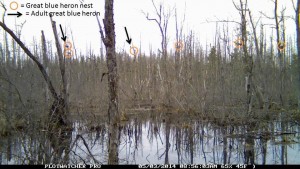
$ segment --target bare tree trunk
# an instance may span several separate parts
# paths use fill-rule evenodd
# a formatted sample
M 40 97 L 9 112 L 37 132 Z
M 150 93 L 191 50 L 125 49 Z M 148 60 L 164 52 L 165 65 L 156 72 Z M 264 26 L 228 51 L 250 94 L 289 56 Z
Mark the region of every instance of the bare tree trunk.
M 60 69 L 62 80 L 62 93 L 64 101 L 64 111 L 67 117 L 68 116 L 69 116 L 68 96 L 67 93 L 67 84 L 65 72 L 65 59 L 63 55 L 62 49 L 60 44 L 59 41 L 58 35 L 56 27 L 56 22 L 52 20 L 52 17 L 50 17 L 53 31 L 55 39 L 56 45 L 58 56 Z M 66 119 L 68 123 L 69 123 L 67 119 Z
M 279 74 L 280 78 L 280 97 L 279 95 L 280 99 L 281 105 L 282 106 L 284 105 L 283 96 L 282 97 L 283 93 L 283 72 L 282 74 L 283 68 L 283 63 L 282 54 L 281 50 L 277 47 L 277 51 L 279 60 L 280 72 Z M 276 31 L 277 45 L 280 41 L 281 43 L 280 36 L 279 23 L 277 11 L 278 7 L 278 0 L 275 0 L 274 2 L 275 6 L 274 9 L 275 25 Z
M 114 5 L 114 0 L 105 0 L 105 14 L 103 22 L 104 24 L 105 37 L 100 23 L 98 19 L 98 22 L 100 30 L 101 38 L 106 48 L 106 58 L 108 70 L 108 76 L 109 98 L 109 106 L 108 110 L 109 122 L 109 134 L 108 155 L 108 164 L 118 164 L 118 149 L 120 140 L 119 139 L 119 130 L 118 128 L 120 119 L 120 115 L 118 109 L 118 96 L 117 92 L 118 86 L 117 62 L 115 48 L 115 38 L 114 13 L 113 9 Z
M 247 42 L 248 38 L 247 37 L 247 25 L 246 16 L 248 8 L 247 4 L 247 0 L 243 3 L 242 0 L 240 0 L 240 6 L 239 8 L 235 5 L 238 10 L 240 11 L 241 15 L 241 29 L 243 45 L 243 51 L 245 59 L 245 76 L 246 74 L 245 80 L 246 84 L 245 82 L 247 96 L 247 100 L 246 102 L 248 111 L 248 115 L 250 115 L 252 112 L 252 97 L 254 88 L 253 85 L 253 60 L 252 55 L 248 53 L 248 49 Z
M 254 40 L 256 51 L 256 55 L 258 56 L 256 56 L 258 60 L 259 62 L 261 58 L 260 54 L 260 51 L 259 44 L 256 31 L 256 24 L 254 24 L 254 22 L 252 18 L 252 16 L 250 10 L 247 12 L 249 12 L 249 16 L 251 25 L 253 30 Z
M 176 79 L 178 83 L 179 81 L 179 70 L 180 54 L 180 48 L 179 46 L 175 46 L 175 69 Z M 180 44 L 179 36 L 178 21 L 177 14 L 177 10 L 175 10 L 175 14 L 176 30 L 176 40 L 175 45 L 180 45 L 179 42 Z
M 42 47 L 43 59 L 43 64 L 45 67 L 47 75 L 48 73 L 49 75 L 48 66 L 48 62 L 47 49 L 46 42 L 45 38 L 44 33 L 42 30 L 41 32 L 42 36 L 41 34 Z M 44 90 L 45 94 L 45 103 L 47 103 L 49 99 L 49 91 L 47 87 L 47 85 L 45 82 L 45 90 L 44 88 L 45 92 Z
M 296 12 L 296 26 L 297 40 L 298 62 L 298 108 L 300 111 L 300 17 L 299 19 L 300 15 L 300 0 L 297 1 Z
M 53 103 L 52 108 L 58 118 L 54 118 L 59 120 L 58 121 L 54 121 L 52 128 L 52 140 L 58 145 L 54 145 L 54 149 L 56 149 L 58 157 L 59 159 L 61 156 L 63 151 L 68 152 L 70 147 L 71 141 L 72 131 L 68 129 L 71 128 L 72 125 L 70 121 L 69 107 L 68 102 L 67 86 L 67 82 L 65 72 L 65 59 L 63 55 L 62 49 L 60 44 L 56 27 L 56 22 L 52 20 L 52 17 L 50 17 L 52 27 L 55 39 L 56 46 L 60 69 L 62 81 L 62 99 L 60 95 L 58 100 Z M 68 153 L 65 153 L 63 161 L 64 163 L 68 163 L 68 157 L 69 157 Z M 63 123 L 59 122 L 63 119 Z M 58 134 L 58 136 L 54 136 L 54 134 Z
M 171 84 L 169 80 L 168 82 L 167 58 L 167 32 L 169 20 L 171 16 L 171 12 L 170 10 L 166 12 L 162 3 L 157 7 L 154 2 L 154 0 L 152 0 L 152 3 L 156 13 L 157 18 L 150 18 L 148 13 L 146 16 L 146 19 L 150 21 L 155 21 L 158 26 L 162 37 L 161 42 L 161 52 L 160 50 L 162 57 L 162 65 L 161 72 L 163 73 L 162 80 L 162 89 L 164 93 L 164 99 L 163 99 L 166 105 L 169 106 L 171 101 L 171 89 Z
M 260 47 L 259 42 L 257 36 L 256 29 L 256 25 L 255 25 L 253 20 L 252 17 L 250 10 L 249 11 L 249 15 L 250 21 L 253 31 L 254 36 L 254 40 L 256 51 L 256 56 L 257 62 L 256 62 L 258 66 L 260 72 L 262 72 L 261 62 L 262 58 L 262 54 L 261 49 L 262 51 L 262 44 Z M 259 108 L 262 109 L 264 108 L 264 100 L 262 92 L 260 87 L 259 87 L 253 82 L 253 90 L 255 90 L 256 95 L 258 102 Z
M 226 137 L 227 133 L 227 127 L 225 127 L 221 129 L 222 134 L 223 138 L 223 143 L 224 141 L 223 145 L 224 143 L 223 148 L 223 164 L 228 164 L 229 162 L 227 161 L 228 149 L 228 142 Z
M 165 156 L 165 164 L 169 164 L 169 155 L 170 145 L 171 147 L 170 142 L 170 124 L 171 120 L 169 115 L 167 113 L 166 115 L 165 128 L 165 132 L 166 136 L 165 137 L 166 142 L 165 145 L 166 143 L 165 147 L 166 145 Z
M 12 126 L 11 125 L 11 120 L 13 112 L 12 113 L 13 107 L 13 98 L 12 89 L 12 85 L 10 82 L 8 85 L 8 94 L 7 103 L 6 103 L 8 106 L 7 112 L 9 113 L 5 113 L 6 117 L 6 119 L 9 125 L 7 127 L 7 131 L 10 131 Z M 6 31 L 4 36 L 5 42 L 5 52 L 6 64 L 4 66 L 5 72 L 6 70 L 7 78 L 11 79 L 10 78 L 10 73 L 13 67 L 11 63 L 12 63 L 11 58 L 11 52 L 9 48 L 9 44 L 7 36 L 7 35 Z

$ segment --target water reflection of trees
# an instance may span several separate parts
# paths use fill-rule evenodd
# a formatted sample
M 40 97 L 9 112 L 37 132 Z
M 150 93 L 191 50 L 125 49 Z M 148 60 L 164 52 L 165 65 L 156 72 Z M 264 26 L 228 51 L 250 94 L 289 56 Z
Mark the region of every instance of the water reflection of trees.
M 287 157 L 292 149 L 289 147 L 300 141 L 298 133 L 300 127 L 293 123 L 281 121 L 265 122 L 255 122 L 247 124 L 232 125 L 228 124 L 217 124 L 207 121 L 200 121 L 189 119 L 176 119 L 171 116 L 163 113 L 149 118 L 141 116 L 134 117 L 127 121 L 121 123 L 119 129 L 120 133 L 119 162 L 125 164 L 154 163 L 206 163 L 225 164 L 229 163 L 268 164 L 272 163 L 279 164 L 286 164 L 290 163 Z M 58 156 L 55 152 L 45 130 L 27 131 L 25 130 L 5 139 L 1 139 L 0 154 L 0 160 L 1 164 L 15 163 L 18 164 L 41 164 L 50 163 L 56 161 L 59 163 L 107 163 L 108 156 L 107 153 L 108 129 L 105 123 L 89 126 L 85 123 L 76 122 L 73 127 L 72 138 L 68 143 L 69 150 L 66 150 Z

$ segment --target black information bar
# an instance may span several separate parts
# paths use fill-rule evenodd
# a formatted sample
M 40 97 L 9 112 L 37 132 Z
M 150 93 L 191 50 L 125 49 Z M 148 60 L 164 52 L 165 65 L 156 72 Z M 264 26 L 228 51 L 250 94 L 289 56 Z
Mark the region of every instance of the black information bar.
M 298 169 L 300 165 L 247 165 L 243 164 L 235 165 L 226 164 L 226 165 L 204 164 L 182 164 L 178 165 L 172 164 L 151 164 L 129 165 L 103 165 L 97 164 L 93 165 L 75 164 L 47 164 L 45 165 L 0 165 L 0 169 L 5 169 L 22 168 L 35 168 L 52 169 L 56 169 L 71 168 L 75 169 L 76 168 L 81 168 L 100 169 L 118 168 L 122 169 L 127 168 L 139 169 L 140 168 L 162 168 L 169 169 L 173 168 L 180 169 L 186 169 L 184 168 L 191 169 L 203 168 L 210 169 L 216 168 L 227 169 L 264 169 L 289 168 L 293 168 Z

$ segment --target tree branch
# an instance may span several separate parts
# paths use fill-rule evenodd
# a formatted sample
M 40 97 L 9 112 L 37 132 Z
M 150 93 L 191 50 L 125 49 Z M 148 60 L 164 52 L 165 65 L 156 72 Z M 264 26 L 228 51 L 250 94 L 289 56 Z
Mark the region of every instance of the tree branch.
M 161 15 L 162 5 L 160 5 L 160 9 L 159 12 L 153 0 L 152 1 L 152 3 L 155 9 L 157 15 L 160 16 Z
M 107 41 L 104 35 L 102 27 L 99 19 L 97 15 L 96 16 L 97 22 L 99 27 L 100 31 L 99 30 L 101 38 L 105 46 L 106 46 Z
M 65 112 L 68 116 L 69 113 L 68 99 L 67 90 L 67 81 L 65 73 L 65 59 L 63 55 L 63 53 L 59 40 L 58 33 L 56 27 L 56 22 L 52 20 L 52 17 L 50 17 L 50 19 L 52 27 L 55 40 L 56 48 L 57 48 L 57 52 L 59 60 L 59 65 L 61 74 L 62 82 L 62 92 L 64 100 L 64 104 Z
M 203 23 L 220 23 L 218 22 L 223 23 L 235 23 L 241 25 L 241 23 L 237 21 L 231 20 L 221 20 L 216 17 L 217 21 L 215 21 L 205 20 L 207 21 Z
M 6 8 L 4 4 L 2 3 L 4 2 L 0 2 L 2 7 L 4 10 L 4 12 L 2 18 L 2 22 L 5 23 L 4 21 L 4 17 L 6 14 L 7 9 Z
M 296 13 L 297 10 L 295 5 L 294 0 L 291 0 L 293 7 L 293 8 Z

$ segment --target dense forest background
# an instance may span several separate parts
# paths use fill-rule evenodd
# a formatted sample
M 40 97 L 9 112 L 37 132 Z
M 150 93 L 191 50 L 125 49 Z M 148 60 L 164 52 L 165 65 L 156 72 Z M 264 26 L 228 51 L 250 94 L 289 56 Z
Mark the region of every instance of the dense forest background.
M 234 37 L 227 27 L 231 21 L 216 21 L 217 30 L 214 39 L 214 43 L 208 44 L 201 44 L 192 30 L 184 33 L 179 25 L 176 17 L 171 17 L 176 10 L 167 10 L 161 5 L 152 3 L 157 13 L 152 16 L 145 14 L 145 18 L 157 25 L 161 34 L 161 48 L 146 53 L 141 49 L 142 41 L 139 45 L 140 52 L 134 56 L 126 51 L 116 53 L 118 85 L 118 108 L 121 120 L 126 121 L 128 117 L 138 112 L 164 112 L 175 114 L 177 118 L 165 118 L 171 121 L 188 116 L 201 119 L 207 119 L 220 124 L 240 124 L 260 120 L 270 120 L 276 118 L 278 114 L 283 112 L 288 114 L 287 118 L 299 120 L 300 116 L 298 109 L 299 77 L 299 55 L 297 51 L 297 39 L 295 35 L 287 36 L 285 30 L 285 20 L 291 19 L 284 14 L 284 10 L 277 9 L 277 0 L 274 0 L 274 16 L 270 16 L 270 20 L 274 20 L 273 29 L 251 18 L 251 10 L 247 6 L 247 2 L 240 1 L 234 4 L 241 15 L 239 20 Z M 37 126 L 47 124 L 47 116 L 53 100 L 41 73 L 33 60 L 26 55 L 16 41 L 10 37 L 6 31 L 1 30 L 4 38 L 0 45 L 0 132 L 2 136 L 9 135 L 12 131 L 22 129 L 29 130 Z M 73 119 L 79 119 L 87 121 L 91 124 L 106 119 L 109 106 L 108 73 L 106 53 L 104 45 L 100 47 L 100 55 L 93 54 L 93 49 L 86 49 L 86 54 L 76 53 L 76 41 L 73 45 L 75 49 L 74 56 L 70 58 L 63 58 L 65 66 L 66 88 L 70 113 Z M 62 96 L 64 87 L 61 76 L 60 59 L 53 42 L 47 40 L 41 31 L 41 38 L 37 38 L 29 44 L 25 44 L 44 66 L 55 88 Z M 169 26 L 168 29 L 176 29 L 176 40 L 184 45 L 180 47 L 176 46 L 170 50 L 166 47 L 168 34 L 167 28 L 169 19 L 176 19 L 176 28 Z M 22 26 L 17 26 L 12 30 L 19 38 L 22 33 Z M 299 2 L 296 3 L 293 19 L 298 17 Z M 271 36 L 266 36 L 266 31 L 272 31 Z M 298 22 L 297 18 L 295 22 L 298 29 Z

